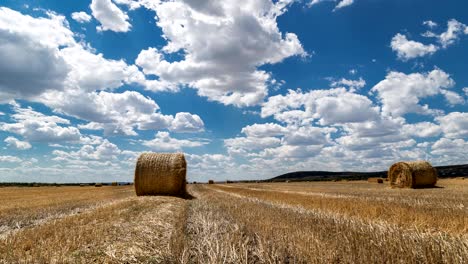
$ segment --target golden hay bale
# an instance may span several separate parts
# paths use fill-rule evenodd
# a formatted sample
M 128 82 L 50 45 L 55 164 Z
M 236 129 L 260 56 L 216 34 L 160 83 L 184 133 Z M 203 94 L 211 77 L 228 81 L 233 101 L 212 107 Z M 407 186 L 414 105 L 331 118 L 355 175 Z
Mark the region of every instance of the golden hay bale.
M 209 180 L 208 183 L 209 184 L 214 184 L 214 181 L 213 180 Z
M 95 183 L 95 187 L 102 187 L 103 186 L 102 183 Z
M 392 165 L 389 169 L 388 176 L 390 183 L 392 187 L 408 188 L 427 187 L 432 187 L 436 184 L 437 180 L 437 172 L 435 168 L 433 168 L 431 164 L 425 161 L 413 161 L 411 162 L 398 162 Z
M 183 153 L 142 153 L 138 159 L 136 164 L 134 181 L 135 189 L 137 196 L 146 195 L 186 195 L 186 173 L 187 167 L 185 158 Z
M 368 178 L 368 182 L 371 183 L 382 183 L 385 181 L 381 178 L 371 177 L 372 178 Z
M 112 181 L 111 186 L 118 186 L 118 183 L 117 182 L 113 182 Z

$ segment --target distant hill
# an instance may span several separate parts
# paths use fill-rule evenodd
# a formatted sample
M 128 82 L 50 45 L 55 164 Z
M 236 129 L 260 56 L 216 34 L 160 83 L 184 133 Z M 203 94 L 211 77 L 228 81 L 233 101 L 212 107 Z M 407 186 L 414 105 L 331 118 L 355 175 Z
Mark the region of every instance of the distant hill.
M 336 180 L 344 179 L 351 180 L 364 180 L 370 177 L 378 177 L 387 178 L 387 171 L 371 172 L 340 172 L 318 171 L 298 171 L 288 173 L 272 178 L 267 181 L 284 181 L 288 180 L 293 181 L 313 181 Z M 459 165 L 441 166 L 436 167 L 438 174 L 440 178 L 457 177 L 461 177 L 468 176 L 468 163 L 463 165 Z

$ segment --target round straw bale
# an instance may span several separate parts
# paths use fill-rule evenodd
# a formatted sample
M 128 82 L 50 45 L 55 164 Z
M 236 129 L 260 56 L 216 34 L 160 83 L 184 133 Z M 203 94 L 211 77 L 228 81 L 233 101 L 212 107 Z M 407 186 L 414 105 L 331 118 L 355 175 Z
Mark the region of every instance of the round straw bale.
M 432 187 L 436 184 L 437 180 L 437 173 L 436 169 L 432 167 L 431 163 L 424 161 L 413 161 L 411 162 L 398 162 L 392 165 L 389 169 L 388 176 L 390 183 L 392 187 L 409 188 L 428 187 Z
M 208 183 L 209 184 L 214 184 L 214 181 L 213 180 L 209 180 Z
M 113 182 L 112 181 L 111 186 L 118 186 L 118 182 Z
M 134 181 L 135 189 L 137 196 L 146 195 L 172 195 L 181 196 L 186 194 L 186 173 L 187 167 L 185 158 L 183 153 L 142 153 L 138 159 L 136 164 Z
M 102 183 L 95 183 L 95 187 L 102 187 L 103 186 Z

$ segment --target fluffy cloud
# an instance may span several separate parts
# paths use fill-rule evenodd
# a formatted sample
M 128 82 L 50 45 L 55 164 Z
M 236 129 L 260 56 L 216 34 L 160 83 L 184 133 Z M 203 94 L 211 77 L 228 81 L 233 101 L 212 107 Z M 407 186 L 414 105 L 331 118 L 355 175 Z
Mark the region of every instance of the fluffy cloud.
M 122 60 L 113 60 L 104 58 L 102 54 L 97 54 L 93 53 L 79 45 L 75 45 L 75 46 L 63 48 L 60 53 L 63 58 L 72 69 L 68 76 L 67 85 L 74 90 L 92 91 L 97 90 L 113 89 L 121 86 L 125 83 L 139 83 L 144 85 L 145 79 L 143 75 L 135 65 L 128 65 Z
M 427 37 L 436 38 L 443 48 L 446 48 L 456 42 L 460 37 L 460 35 L 467 34 L 468 34 L 468 26 L 454 19 L 452 19 L 447 22 L 447 30 L 439 34 L 435 33 L 432 31 L 428 31 L 423 34 L 423 36 Z
M 468 138 L 468 112 L 453 112 L 443 116 L 437 117 L 436 119 L 440 124 L 440 126 L 446 137 L 451 138 Z
M 453 154 L 457 155 L 462 154 L 467 155 L 468 153 L 468 142 L 467 142 L 462 139 L 453 139 L 453 140 L 445 138 L 441 138 L 432 145 L 432 153 L 438 155 L 448 154 L 449 155 Z
M 449 104 L 449 105 L 454 106 L 458 104 L 463 104 L 465 103 L 465 99 L 460 95 L 455 92 L 446 90 L 442 90 L 441 93 L 441 95 L 442 93 Z
M 315 101 L 316 105 L 316 115 L 314 116 L 320 117 L 319 123 L 322 125 L 326 125 L 340 123 L 350 123 L 363 122 L 369 120 L 374 120 L 378 118 L 379 113 L 379 109 L 373 106 L 373 103 L 367 97 L 352 93 L 346 93 L 338 96 L 328 96 L 319 98 Z
M 204 130 L 204 124 L 202 120 L 198 115 L 194 115 L 186 112 L 179 112 L 181 113 L 177 113 L 174 119 L 170 128 L 169 129 L 174 132 L 200 132 Z
M 426 45 L 419 42 L 408 40 L 406 36 L 401 34 L 398 34 L 394 36 L 391 42 L 391 47 L 397 54 L 398 58 L 405 61 L 411 59 L 424 56 L 433 54 L 441 48 L 446 48 L 456 42 L 461 36 L 459 35 L 468 34 L 468 26 L 454 19 L 450 19 L 447 24 L 447 31 L 437 34 L 430 30 L 421 35 L 430 38 L 435 38 L 439 41 L 439 45 L 430 44 Z M 431 30 L 437 26 L 437 23 L 430 21 L 426 21 L 422 24 L 428 26 Z
M 103 31 L 110 30 L 116 32 L 125 32 L 130 31 L 131 25 L 128 21 L 129 19 L 128 15 L 121 10 L 110 0 L 92 0 L 90 7 L 92 11 L 92 15 L 101 23 L 101 26 L 96 27 L 98 31 Z
M 468 26 L 454 19 L 452 19 L 447 22 L 447 31 L 444 32 L 438 36 L 439 41 L 442 45 L 444 48 L 452 44 L 458 39 L 461 34 L 468 34 Z
M 18 163 L 23 161 L 19 158 L 14 156 L 7 155 L 3 155 L 5 156 L 0 156 L 0 162 L 14 163 Z
M 159 107 L 155 101 L 135 91 L 126 91 L 122 93 L 113 93 L 102 91 L 101 92 L 81 93 L 72 96 L 68 93 L 55 93 L 44 96 L 44 103 L 47 103 L 57 111 L 81 119 L 91 121 L 85 125 L 80 125 L 80 129 L 99 130 L 103 130 L 106 135 L 118 134 L 131 135 L 137 135 L 135 129 L 146 130 L 157 130 L 168 129 L 175 132 L 199 132 L 204 130 L 204 123 L 198 115 L 194 115 L 185 112 L 177 113 L 175 117 L 168 115 L 164 115 L 159 112 Z
M 239 106 L 250 106 L 258 103 L 267 95 L 268 83 L 271 78 L 270 74 L 257 68 L 262 65 L 278 63 L 286 58 L 296 55 L 306 55 L 299 40 L 294 33 L 281 33 L 277 26 L 276 19 L 284 12 L 287 5 L 291 1 L 280 1 L 274 4 L 270 1 L 255 0 L 241 6 L 234 2 L 189 2 L 175 1 L 147 4 L 146 7 L 153 9 L 157 15 L 157 25 L 161 28 L 168 43 L 160 50 L 149 48 L 140 53 L 136 62 L 146 74 L 156 74 L 159 78 L 158 82 L 189 86 L 198 90 L 198 94 L 212 100 L 227 104 Z M 165 54 L 176 53 L 181 51 L 185 54 L 183 60 L 171 62 L 165 60 Z M 156 85 L 156 89 L 161 89 L 161 85 Z
M 323 125 L 338 123 L 346 123 L 363 122 L 367 120 L 373 120 L 377 118 L 379 111 L 378 107 L 373 106 L 371 101 L 366 97 L 355 93 L 349 92 L 343 88 L 336 88 L 327 90 L 315 90 L 305 93 L 298 91 L 289 90 L 288 94 L 284 95 L 279 95 L 270 97 L 267 102 L 263 104 L 261 112 L 262 117 L 267 117 L 273 115 L 279 121 L 289 123 L 296 123 L 299 121 L 306 123 L 318 118 L 319 123 Z M 301 110 L 303 107 L 304 111 Z
M 69 71 L 69 67 L 59 53 L 57 46 L 62 45 L 69 45 L 74 43 L 73 34 L 66 26 L 66 21 L 64 17 L 48 13 L 49 18 L 34 18 L 29 16 L 25 16 L 20 13 L 4 7 L 0 7 L 0 56 L 3 60 L 0 60 L 0 102 L 6 102 L 14 98 L 30 98 L 40 94 L 49 89 L 63 89 L 66 78 Z
M 148 147 L 154 151 L 179 151 L 185 148 L 190 148 L 199 147 L 207 144 L 210 142 L 206 141 L 181 139 L 172 138 L 168 132 L 163 132 L 161 131 L 156 134 L 154 139 L 142 142 L 142 144 Z
M 72 19 L 73 19 L 79 23 L 86 23 L 91 21 L 92 17 L 85 12 L 81 12 L 83 11 L 79 12 L 73 12 L 71 15 Z
M 17 149 L 24 150 L 29 149 L 32 147 L 30 143 L 26 141 L 22 141 L 14 137 L 8 136 L 4 141 L 7 145 L 8 146 Z
M 443 94 L 446 95 L 446 89 L 454 86 L 454 82 L 447 73 L 439 69 L 434 69 L 433 71 L 426 73 L 418 73 L 406 74 L 398 72 L 392 72 L 388 73 L 385 79 L 374 86 L 371 90 L 372 93 L 375 93 L 382 104 L 382 112 L 386 115 L 401 116 L 407 113 L 432 114 L 435 112 L 430 109 L 428 105 L 420 105 L 419 103 L 420 99 L 439 94 Z
M 70 122 L 69 120 L 56 116 L 48 116 L 35 111 L 31 108 L 22 108 L 18 105 L 14 105 L 13 109 L 15 113 L 10 116 L 14 123 L 0 123 L 0 130 L 16 134 L 21 136 L 25 139 L 32 142 L 79 142 L 82 136 L 79 130 L 75 127 L 69 126 Z
M 398 34 L 394 36 L 391 42 L 391 46 L 392 50 L 396 52 L 399 59 L 404 60 L 415 59 L 413 58 L 421 57 L 435 53 L 438 49 L 438 47 L 432 44 L 428 45 L 425 45 L 419 42 L 408 40 L 406 36 L 398 33 Z
M 283 135 L 287 132 L 287 128 L 286 128 L 274 123 L 267 123 L 263 124 L 255 124 L 244 127 L 241 132 L 245 134 L 249 137 L 271 137 Z
M 322 145 L 326 144 L 328 140 L 322 128 L 314 127 L 300 127 L 296 129 L 290 129 L 289 133 L 286 134 L 282 139 L 283 145 L 296 146 Z
M 408 124 L 404 125 L 403 129 L 405 133 L 411 136 L 414 136 L 422 138 L 439 136 L 442 132 L 442 130 L 440 126 L 430 122 L 421 122 L 413 124 Z
M 16 58 L 10 58 L 11 54 L 26 54 L 22 52 L 12 52 L 6 49 L 8 60 L 3 60 L 3 73 L 9 73 L 3 79 L 5 88 L 0 93 L 0 99 L 5 102 L 15 98 L 24 99 L 33 99 L 43 103 L 58 112 L 89 121 L 89 123 L 80 127 L 84 129 L 103 129 L 106 134 L 118 134 L 137 135 L 133 128 L 144 129 L 168 129 L 175 132 L 197 132 L 203 130 L 203 123 L 199 116 L 186 113 L 180 113 L 174 117 L 160 114 L 154 106 L 146 107 L 144 111 L 139 108 L 134 109 L 135 104 L 142 102 L 142 106 L 148 106 L 148 100 L 129 92 L 121 94 L 115 94 L 103 91 L 117 88 L 125 84 L 135 83 L 145 86 L 149 89 L 172 88 L 177 87 L 173 81 L 155 80 L 146 80 L 144 76 L 136 66 L 126 64 L 123 60 L 108 60 L 101 54 L 96 54 L 89 45 L 76 42 L 67 22 L 64 17 L 52 14 L 44 18 L 34 18 L 6 8 L 1 8 L 4 14 L 0 15 L 0 27 L 8 34 L 17 34 L 25 39 L 25 43 L 33 49 L 39 49 L 38 55 L 46 54 L 49 61 L 43 56 L 33 57 L 34 52 L 30 52 L 27 59 Z M 18 42 L 11 39 L 5 44 L 13 49 L 18 46 Z M 141 59 L 136 60 L 146 69 L 150 69 L 147 73 L 152 73 L 151 68 Z M 284 56 L 272 58 L 263 58 L 269 62 L 280 61 Z M 34 71 L 24 78 L 24 70 L 29 67 Z M 215 63 L 213 67 L 218 68 L 219 64 Z M 281 34 L 276 32 L 282 42 Z M 114 104 L 118 100 L 119 108 Z M 149 60 L 156 60 L 150 56 Z M 155 104 L 153 100 L 150 104 Z
M 237 137 L 235 138 L 225 139 L 224 144 L 230 154 L 237 155 L 245 155 L 250 152 L 254 151 L 258 151 L 262 150 L 266 148 L 270 148 L 280 146 L 281 140 L 275 137 Z
M 211 175 L 223 175 L 223 177 L 227 177 L 226 172 L 235 169 L 236 165 L 232 157 L 226 155 L 218 154 L 205 154 L 201 155 L 191 154 L 185 154 L 185 155 L 190 173 L 190 179 L 201 179 L 207 177 L 209 174 L 211 178 Z M 217 180 L 221 180 L 218 177 Z M 208 179 L 202 179 L 206 181 Z
M 84 42 L 77 42 L 74 38 L 74 34 L 70 29 L 65 17 L 48 12 L 48 17 L 41 17 L 35 18 L 7 8 L 0 8 L 0 54 L 2 58 L 0 62 L 0 102 L 7 102 L 13 99 L 37 99 L 47 92 L 52 94 L 57 91 L 73 92 L 112 89 L 119 87 L 125 83 L 135 83 L 145 86 L 148 82 L 136 66 L 127 64 L 122 60 L 109 60 L 104 58 L 102 54 L 95 54 L 91 46 Z
M 440 162 L 447 164 L 465 164 L 467 160 L 465 159 L 468 155 L 468 142 L 463 139 L 453 139 L 441 138 L 432 145 L 430 153 Z
M 350 88 L 350 92 L 353 92 L 365 87 L 366 83 L 366 82 L 362 77 L 357 80 L 350 80 L 343 78 L 339 80 L 335 81 L 334 80 L 331 84 L 332 87 L 345 86 Z M 350 70 L 351 75 L 356 73 L 356 70 L 352 69 L 354 70 Z
M 51 153 L 55 156 L 54 161 L 65 161 L 73 163 L 80 163 L 83 161 L 108 161 L 117 159 L 118 155 L 120 155 L 122 151 L 114 144 L 105 139 L 102 143 L 96 146 L 90 145 L 85 145 L 81 147 L 78 151 L 72 151 L 68 152 L 60 150 L 55 150 Z

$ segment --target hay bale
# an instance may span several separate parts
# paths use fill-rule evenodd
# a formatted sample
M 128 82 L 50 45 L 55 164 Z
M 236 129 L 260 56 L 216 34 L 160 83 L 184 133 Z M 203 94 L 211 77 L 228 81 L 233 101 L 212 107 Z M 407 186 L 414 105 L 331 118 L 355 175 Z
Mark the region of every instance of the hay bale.
M 118 183 L 117 182 L 113 182 L 112 181 L 111 186 L 118 186 Z
M 385 181 L 381 178 L 373 177 L 369 178 L 368 177 L 368 182 L 371 183 L 382 183 Z
M 209 184 L 214 184 L 214 181 L 213 180 L 209 180 L 208 183 Z
M 424 161 L 414 161 L 410 162 L 398 162 L 392 165 L 389 169 L 388 176 L 390 183 L 392 187 L 407 188 L 433 187 L 437 181 L 437 172 L 435 168 L 428 162 Z
M 102 187 L 103 186 L 102 183 L 95 183 L 95 187 Z
M 183 153 L 142 153 L 138 159 L 136 164 L 134 181 L 135 189 L 137 196 L 146 195 L 179 195 L 181 196 L 186 194 L 186 173 L 187 167 L 185 158 Z

